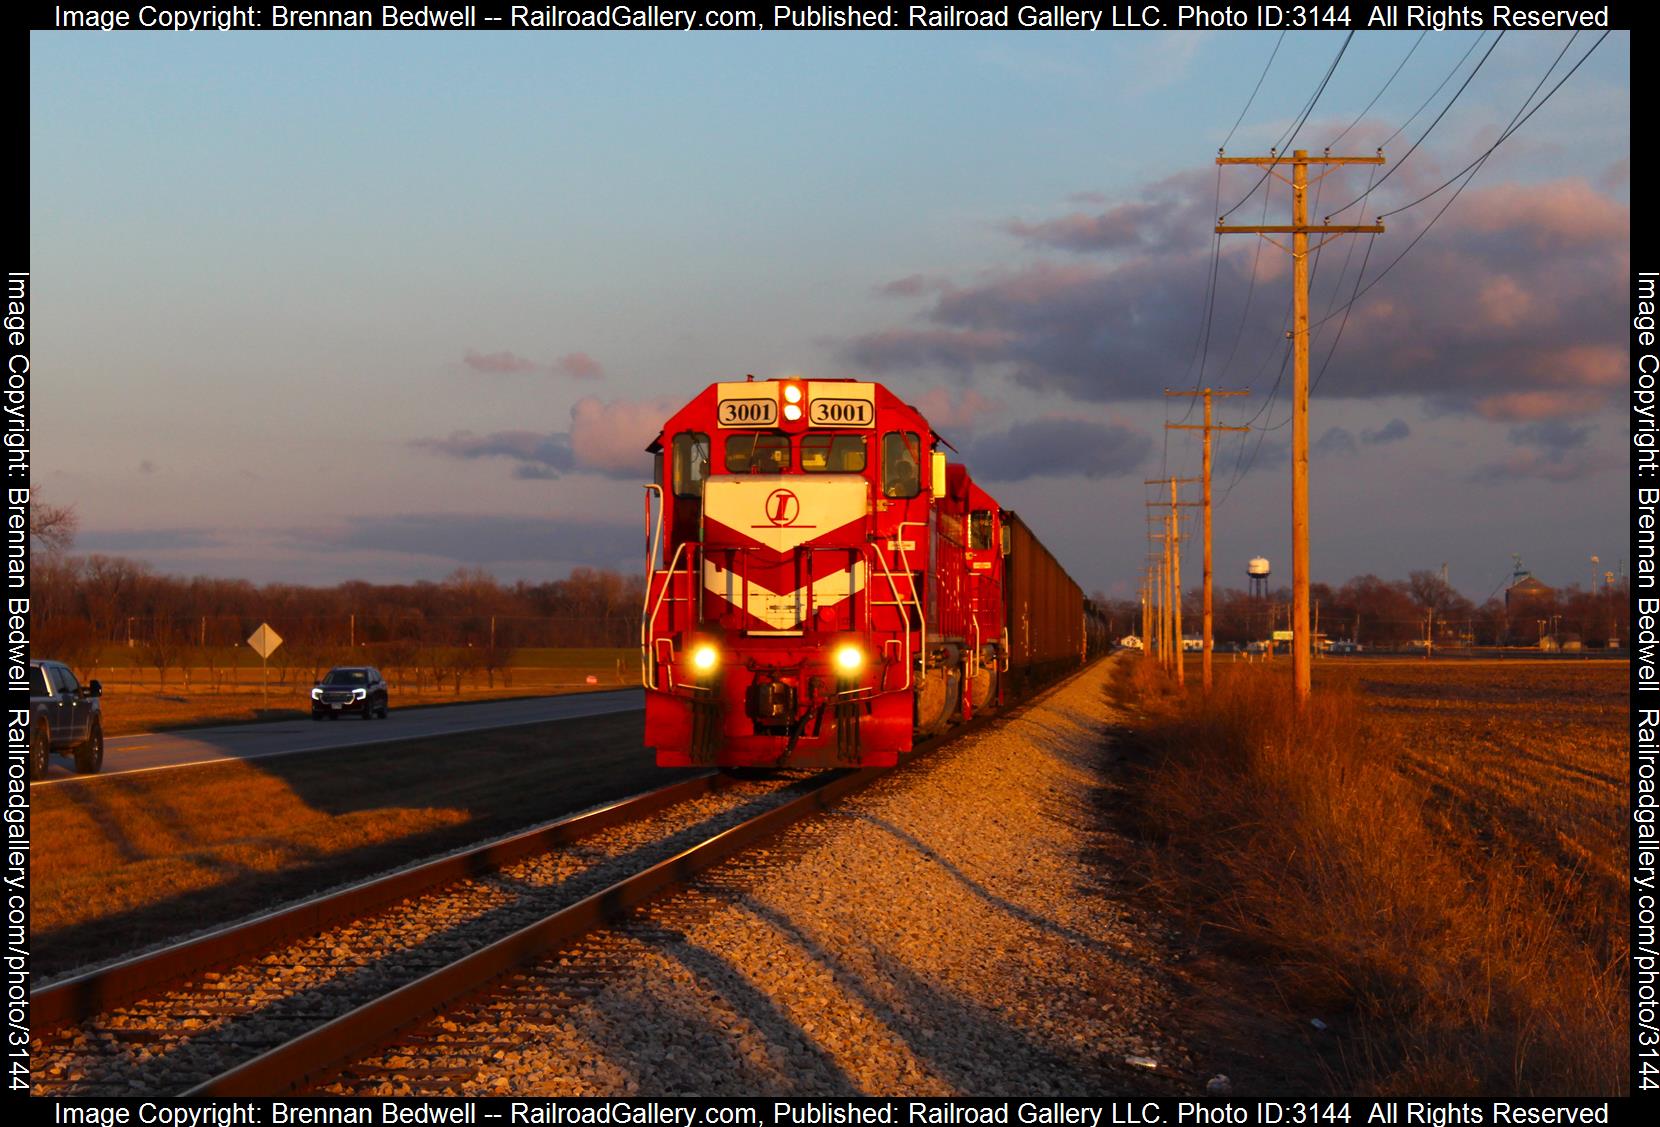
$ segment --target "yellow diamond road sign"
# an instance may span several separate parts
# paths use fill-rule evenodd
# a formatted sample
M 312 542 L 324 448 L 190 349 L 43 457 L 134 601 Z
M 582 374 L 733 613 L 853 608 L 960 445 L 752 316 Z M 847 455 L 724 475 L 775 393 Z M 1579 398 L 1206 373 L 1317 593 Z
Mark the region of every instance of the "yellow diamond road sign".
M 249 646 L 264 659 L 277 649 L 282 643 L 281 637 L 266 624 L 262 624 L 248 639 Z

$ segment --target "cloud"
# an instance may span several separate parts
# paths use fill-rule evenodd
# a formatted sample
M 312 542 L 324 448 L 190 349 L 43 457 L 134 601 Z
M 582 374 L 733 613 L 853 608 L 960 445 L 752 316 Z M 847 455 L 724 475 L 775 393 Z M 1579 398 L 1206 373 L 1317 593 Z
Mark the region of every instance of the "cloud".
M 504 373 L 524 373 L 541 371 L 541 366 L 535 362 L 508 351 L 485 354 L 481 354 L 469 349 L 464 354 L 463 361 L 468 367 L 480 372 L 499 374 Z
M 998 399 L 989 399 L 973 388 L 958 390 L 935 387 L 910 401 L 937 431 L 944 432 L 947 428 L 971 432 L 981 417 L 999 415 L 1007 412 L 1007 403 Z
M 605 402 L 593 397 L 585 397 L 572 406 L 570 430 L 566 432 L 499 431 L 481 435 L 459 430 L 444 438 L 413 439 L 411 446 L 459 459 L 505 458 L 514 462 L 513 477 L 526 480 L 550 480 L 569 473 L 592 473 L 614 478 L 644 480 L 650 474 L 650 459 L 644 448 L 656 437 L 667 417 L 684 404 L 679 398 Z
M 463 363 L 475 371 L 491 374 L 553 374 L 579 380 L 601 379 L 604 374 L 604 367 L 586 352 L 577 351 L 561 356 L 551 364 L 543 364 L 509 351 L 502 351 L 484 354 L 468 349 L 463 355 Z
M 1322 361 L 1341 322 L 1344 336 L 1317 391 L 1321 397 L 1362 399 L 1413 394 L 1430 410 L 1516 422 L 1589 414 L 1611 403 L 1624 384 L 1630 208 L 1579 178 L 1541 184 L 1500 184 L 1467 190 L 1449 215 L 1342 318 L 1335 312 L 1350 297 L 1361 258 L 1328 248 L 1310 300 L 1316 314 L 1312 351 Z M 932 286 L 933 296 L 909 323 L 886 327 L 845 341 L 841 351 L 851 363 L 880 375 L 920 369 L 960 374 L 991 372 L 1029 388 L 1092 403 L 1156 397 L 1164 387 L 1191 385 L 1189 365 L 1207 301 L 1215 173 L 1189 172 L 1129 193 L 1103 209 L 1005 224 L 1005 230 L 1039 250 L 1065 250 L 1066 261 L 1043 260 Z M 1217 282 L 1210 356 L 1218 361 L 1232 351 L 1236 326 L 1243 325 L 1242 358 L 1283 347 L 1286 255 L 1243 238 L 1225 241 L 1215 265 Z M 1414 210 L 1395 218 L 1373 246 L 1366 277 L 1371 280 L 1413 241 L 1429 217 Z
M 145 459 L 140 462 L 138 469 L 142 473 L 148 475 L 154 474 L 159 468 L 156 463 L 149 459 Z
M 287 538 L 315 550 L 339 552 L 369 551 L 428 557 L 473 565 L 546 560 L 550 574 L 562 570 L 554 564 L 619 567 L 644 558 L 638 522 L 613 524 L 587 520 L 502 514 L 442 513 L 355 516 L 337 528 L 289 529 Z
M 659 434 L 666 419 L 685 404 L 683 398 L 659 398 L 643 401 L 602 401 L 593 397 L 584 397 L 571 408 L 570 445 L 577 467 L 614 478 L 644 480 L 649 477 L 651 461 L 644 448 Z
M 177 527 L 160 529 L 86 529 L 77 533 L 74 546 L 76 552 L 97 552 L 120 553 L 213 547 L 221 543 L 220 533 L 212 529 Z
M 1068 418 L 1047 418 L 1014 424 L 1005 431 L 979 436 L 965 448 L 964 456 L 976 479 L 987 481 L 1018 481 L 1033 477 L 1116 477 L 1131 472 L 1145 460 L 1153 444 L 1146 434 L 1123 423 L 1100 423 Z
M 949 284 L 942 279 L 918 274 L 914 274 L 895 280 L 877 287 L 877 292 L 885 296 L 898 297 L 915 297 L 931 292 L 949 289 Z
M 1621 464 L 1620 460 L 1608 451 L 1587 449 L 1589 438 L 1598 427 L 1594 424 L 1575 425 L 1559 419 L 1527 423 L 1511 428 L 1508 435 L 1511 442 L 1523 448 L 1501 461 L 1483 465 L 1470 475 L 1472 481 L 1484 484 L 1498 484 L 1522 478 L 1532 478 L 1557 482 L 1575 481 Z
M 1347 429 L 1335 426 L 1328 429 L 1312 446 L 1313 453 L 1339 455 L 1354 455 L 1358 449 L 1354 436 Z
M 555 361 L 553 367 L 556 372 L 580 380 L 602 379 L 604 372 L 603 366 L 584 352 L 574 352 L 564 355 Z
M 543 478 L 556 477 L 575 468 L 569 435 L 559 433 L 541 434 L 528 431 L 503 431 L 480 435 L 467 431 L 455 431 L 446 438 L 426 438 L 413 440 L 411 445 L 451 457 L 469 460 L 500 457 L 521 462 L 520 471 L 528 468 L 533 472 L 521 473 L 516 471 L 516 475 Z
M 1394 418 L 1377 430 L 1364 430 L 1361 435 L 1362 441 L 1371 445 L 1380 445 L 1402 440 L 1409 436 L 1411 432 L 1410 426 L 1403 420 L 1399 418 Z
M 1526 450 L 1518 452 L 1502 461 L 1481 466 L 1468 477 L 1473 483 L 1493 485 L 1509 483 L 1519 479 L 1531 478 L 1560 483 L 1576 481 L 1625 464 L 1607 452 L 1593 451 L 1569 453 L 1561 450 L 1543 452 Z

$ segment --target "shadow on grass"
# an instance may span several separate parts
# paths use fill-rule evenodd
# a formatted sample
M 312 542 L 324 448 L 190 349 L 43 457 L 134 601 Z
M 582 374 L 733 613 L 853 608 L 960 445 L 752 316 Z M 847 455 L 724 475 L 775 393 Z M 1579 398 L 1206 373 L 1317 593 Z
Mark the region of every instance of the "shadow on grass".
M 101 780 L 96 786 L 53 788 L 37 796 L 34 824 L 37 852 L 52 851 L 69 870 L 72 885 L 38 873 L 33 889 L 37 921 L 52 918 L 41 902 L 72 895 L 73 903 L 52 906 L 69 921 L 33 932 L 36 976 L 55 976 L 77 967 L 127 955 L 162 942 L 267 910 L 273 906 L 613 799 L 671 783 L 693 772 L 658 770 L 643 747 L 640 714 L 620 714 L 341 752 L 326 751 Z M 173 891 L 155 885 L 168 859 L 186 868 Z M 108 873 L 88 883 L 84 863 L 104 865 Z M 123 908 L 100 912 L 95 899 L 100 895 Z M 398 827 L 398 821 L 424 823 L 415 833 Z M 364 841 L 378 829 L 389 836 Z

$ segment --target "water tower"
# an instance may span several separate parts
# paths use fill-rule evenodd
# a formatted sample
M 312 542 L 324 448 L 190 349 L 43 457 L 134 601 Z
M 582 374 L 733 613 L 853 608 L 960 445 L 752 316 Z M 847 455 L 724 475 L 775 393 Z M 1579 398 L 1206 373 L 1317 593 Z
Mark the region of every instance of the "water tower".
M 1259 556 L 1249 560 L 1247 570 L 1250 586 L 1249 590 L 1252 597 L 1263 598 L 1268 597 L 1268 580 L 1270 573 L 1270 562 L 1267 558 Z

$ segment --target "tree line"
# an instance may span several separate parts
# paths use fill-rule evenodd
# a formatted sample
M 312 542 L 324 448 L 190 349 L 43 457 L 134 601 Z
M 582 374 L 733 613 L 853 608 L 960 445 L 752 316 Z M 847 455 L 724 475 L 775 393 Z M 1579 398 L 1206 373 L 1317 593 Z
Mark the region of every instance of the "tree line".
M 1478 605 L 1443 580 L 1437 571 L 1413 571 L 1407 580 L 1388 581 L 1371 574 L 1355 577 L 1340 585 L 1310 583 L 1311 602 L 1318 608 L 1318 631 L 1331 639 L 1343 639 L 1371 647 L 1404 647 L 1432 638 L 1436 646 L 1533 646 L 1545 635 L 1576 638 L 1591 648 L 1629 640 L 1629 579 L 1590 590 L 1573 585 L 1510 601 L 1497 594 Z M 1213 632 L 1216 642 L 1244 643 L 1268 638 L 1274 629 L 1289 629 L 1290 588 L 1280 588 L 1264 598 L 1233 588 L 1213 590 Z M 1108 600 L 1097 594 L 1096 601 L 1109 607 L 1115 632 L 1121 635 L 1141 632 L 1141 608 L 1136 600 Z M 1183 592 L 1183 632 L 1195 636 L 1200 632 L 1202 593 L 1196 586 Z
M 30 579 L 34 651 L 82 668 L 97 664 L 114 648 L 127 650 L 131 664 L 156 667 L 165 685 L 169 669 L 205 668 L 216 679 L 227 655 L 264 622 L 284 639 L 271 660 L 272 670 L 321 672 L 332 665 L 356 661 L 441 683 L 481 674 L 492 681 L 509 667 L 514 652 L 526 648 L 623 647 L 637 645 L 644 578 L 601 569 L 576 568 L 565 579 L 505 584 L 481 568 L 459 568 L 442 581 L 387 584 L 352 581 L 325 587 L 158 574 L 142 561 L 107 555 L 70 556 L 53 551 L 36 558 Z

